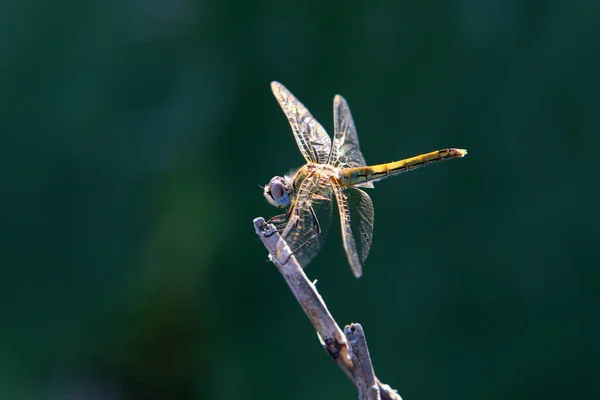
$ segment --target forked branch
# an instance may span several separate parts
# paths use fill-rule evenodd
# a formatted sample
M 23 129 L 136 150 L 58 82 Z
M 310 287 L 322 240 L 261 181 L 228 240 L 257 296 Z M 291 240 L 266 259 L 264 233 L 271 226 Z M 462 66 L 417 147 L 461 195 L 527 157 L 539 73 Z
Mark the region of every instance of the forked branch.
M 364 333 L 360 324 L 352 324 L 345 326 L 343 333 L 331 315 L 316 288 L 308 279 L 286 243 L 272 224 L 267 224 L 263 218 L 259 217 L 254 220 L 255 231 L 269 252 L 269 258 L 276 266 L 282 275 L 321 339 L 323 347 L 357 387 L 360 400 L 402 400 L 396 391 L 387 385 L 380 382 L 374 374 Z

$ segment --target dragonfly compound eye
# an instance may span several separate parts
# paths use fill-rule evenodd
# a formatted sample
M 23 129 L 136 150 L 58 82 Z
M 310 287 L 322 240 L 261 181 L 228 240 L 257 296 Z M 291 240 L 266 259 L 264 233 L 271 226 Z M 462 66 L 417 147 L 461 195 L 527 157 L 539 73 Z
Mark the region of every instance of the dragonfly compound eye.
M 276 200 L 284 196 L 285 190 L 284 186 L 279 182 L 274 182 L 271 186 L 271 193 L 272 197 Z
M 280 208 L 288 207 L 291 202 L 289 191 L 290 191 L 283 178 L 279 177 L 274 177 L 271 181 L 265 188 L 265 198 L 273 205 Z

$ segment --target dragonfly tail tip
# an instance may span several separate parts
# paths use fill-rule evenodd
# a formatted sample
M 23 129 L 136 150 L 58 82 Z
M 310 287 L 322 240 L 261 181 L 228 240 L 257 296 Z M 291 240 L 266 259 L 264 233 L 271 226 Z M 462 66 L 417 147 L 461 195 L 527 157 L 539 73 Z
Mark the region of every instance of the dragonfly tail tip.
M 466 149 L 451 149 L 451 152 L 454 157 L 461 158 L 468 154 Z

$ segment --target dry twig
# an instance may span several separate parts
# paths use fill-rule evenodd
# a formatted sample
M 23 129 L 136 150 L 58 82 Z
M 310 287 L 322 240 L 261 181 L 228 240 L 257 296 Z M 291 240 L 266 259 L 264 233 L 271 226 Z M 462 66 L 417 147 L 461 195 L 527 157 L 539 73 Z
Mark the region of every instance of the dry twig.
M 371 362 L 364 332 L 360 324 L 351 324 L 346 326 L 343 333 L 329 312 L 323 300 L 312 283 L 308 279 L 286 243 L 273 225 L 267 224 L 263 218 L 259 217 L 254 220 L 255 231 L 269 252 L 271 261 L 275 264 L 317 332 L 325 349 L 356 386 L 359 392 L 359 400 L 402 400 L 396 391 L 387 385 L 380 382 L 375 376 Z

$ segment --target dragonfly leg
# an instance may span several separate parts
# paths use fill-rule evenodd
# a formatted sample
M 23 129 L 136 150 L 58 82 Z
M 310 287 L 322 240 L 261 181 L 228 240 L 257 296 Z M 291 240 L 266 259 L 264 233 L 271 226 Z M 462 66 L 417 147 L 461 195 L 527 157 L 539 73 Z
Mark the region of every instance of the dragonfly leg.
M 301 244 L 296 248 L 292 250 L 290 254 L 283 264 L 287 263 L 291 257 L 293 255 L 299 251 L 304 247 L 310 244 L 313 238 L 317 237 L 319 233 L 311 233 L 307 240 L 302 240 Z M 311 228 L 311 231 L 306 232 L 303 236 L 307 236 L 312 230 Z
M 278 232 L 281 228 L 285 227 L 286 224 L 289 220 L 290 215 L 287 213 L 283 214 L 282 214 L 271 217 L 267 222 L 267 223 L 272 224 L 274 224 Z M 276 232 L 272 232 L 271 234 L 265 236 L 269 237 Z
M 314 210 L 312 206 L 309 209 L 311 214 L 312 222 L 312 227 L 306 232 L 302 235 L 302 239 L 298 241 L 301 242 L 299 246 L 292 250 L 290 255 L 284 263 L 285 265 L 292 255 L 296 253 L 304 247 L 310 244 L 312 240 L 318 237 L 321 233 L 321 229 L 319 224 L 318 219 Z M 297 225 L 299 221 L 296 221 L 296 225 Z

